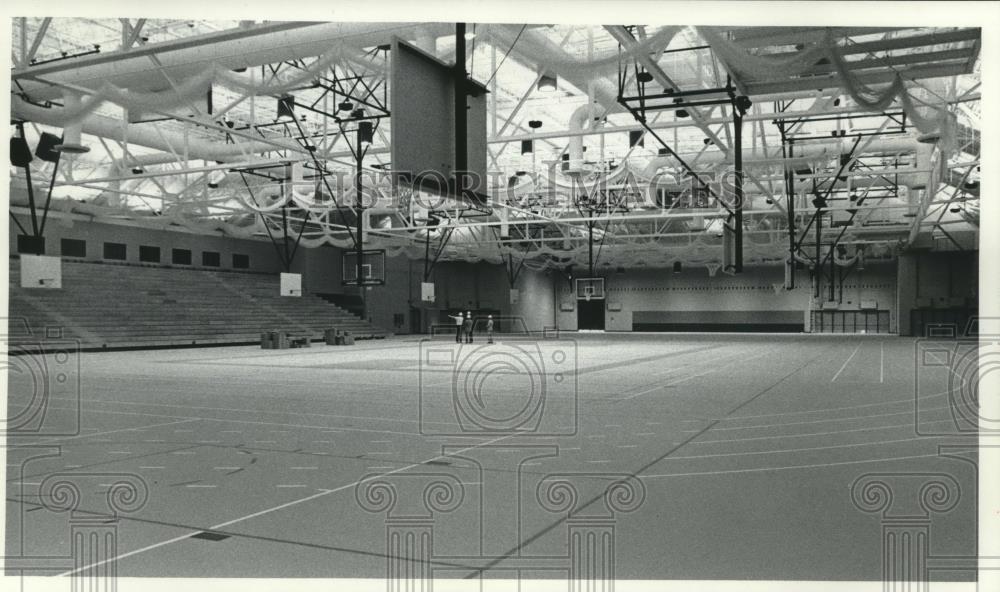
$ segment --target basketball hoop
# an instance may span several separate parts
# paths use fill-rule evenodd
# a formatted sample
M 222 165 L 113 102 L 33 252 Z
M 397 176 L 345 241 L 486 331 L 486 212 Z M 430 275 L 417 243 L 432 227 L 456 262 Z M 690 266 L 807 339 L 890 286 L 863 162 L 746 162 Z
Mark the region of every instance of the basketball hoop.
M 588 292 L 585 293 L 585 300 L 589 302 L 591 300 L 592 294 L 592 293 L 588 291 Z

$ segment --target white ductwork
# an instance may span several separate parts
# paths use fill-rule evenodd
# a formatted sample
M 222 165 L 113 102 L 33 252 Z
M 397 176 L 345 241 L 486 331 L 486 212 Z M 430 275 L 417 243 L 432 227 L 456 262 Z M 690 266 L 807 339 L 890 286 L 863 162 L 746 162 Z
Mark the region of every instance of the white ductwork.
M 169 80 L 178 81 L 199 73 L 212 63 L 234 70 L 322 55 L 340 43 L 357 49 L 384 43 L 394 35 L 408 37 L 413 35 L 418 25 L 401 23 L 324 23 L 249 37 L 213 42 L 208 37 L 205 44 L 197 44 L 189 41 L 187 47 L 156 54 L 156 62 L 147 55 L 132 57 L 124 55 L 118 60 L 54 72 L 44 75 L 45 83 L 21 77 L 21 92 L 38 101 L 60 98 L 60 89 L 47 83 L 95 89 L 106 83 L 136 91 L 141 90 L 148 91 L 162 88 Z M 424 35 L 445 34 L 454 30 L 449 24 L 419 24 Z
M 603 117 L 605 110 L 601 105 L 589 103 L 581 106 L 572 113 L 568 123 L 568 129 L 572 132 L 580 131 L 586 128 L 592 128 L 602 125 Z M 569 158 L 566 172 L 573 173 L 583 171 L 583 138 L 579 134 L 569 137 L 568 154 Z
M 748 168 L 780 164 L 784 162 L 787 167 L 822 160 L 829 160 L 840 156 L 843 152 L 841 141 L 836 140 L 828 142 L 797 143 L 794 158 L 783 158 L 779 155 L 765 156 L 755 149 L 743 151 L 743 165 Z M 925 170 L 929 165 L 929 152 L 926 152 L 928 145 L 916 142 L 912 136 L 906 139 L 877 140 L 870 143 L 864 150 L 865 154 L 880 153 L 893 154 L 917 152 L 917 170 Z M 707 169 L 723 163 L 733 163 L 732 157 L 717 151 L 707 151 L 703 153 L 689 153 L 680 155 L 686 162 L 694 162 L 696 158 L 698 167 Z M 652 158 L 640 174 L 643 178 L 652 179 L 662 168 L 678 166 L 678 161 L 670 155 Z M 921 167 L 921 150 L 924 150 L 925 164 Z

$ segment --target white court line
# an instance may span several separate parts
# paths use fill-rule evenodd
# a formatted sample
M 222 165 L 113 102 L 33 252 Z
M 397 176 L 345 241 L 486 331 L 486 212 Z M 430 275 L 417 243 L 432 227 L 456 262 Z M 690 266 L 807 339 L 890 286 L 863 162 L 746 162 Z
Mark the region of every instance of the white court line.
M 884 340 L 880 344 L 880 383 L 884 383 Z
M 412 464 L 332 489 L 322 489 L 317 493 L 308 496 L 214 525 L 204 530 L 218 530 L 228 526 L 329 495 L 340 491 L 354 487 L 368 481 L 421 466 L 428 462 L 444 458 L 446 455 L 438 455 L 421 462 Z M 195 533 L 189 533 L 150 545 L 106 559 L 88 564 L 57 575 L 61 576 L 67 576 L 109 563 L 190 538 Z M 509 434 L 456 451 L 450 454 L 456 455 L 471 450 L 492 444 L 519 434 Z
M 880 441 L 822 446 L 808 447 L 750 452 L 741 452 L 723 453 L 669 457 L 664 460 L 697 459 L 757 455 L 765 455 L 781 453 L 788 453 L 812 451 L 856 447 L 908 442 L 917 441 L 927 441 L 928 435 L 908 438 Z
M 914 421 L 901 424 L 894 424 L 861 428 L 799 434 L 764 436 L 744 438 L 695 441 L 688 442 L 692 445 L 717 443 L 737 443 L 751 441 L 790 438 L 796 438 L 816 436 L 835 435 L 847 433 L 861 432 L 894 428 L 907 427 L 914 428 Z M 953 420 L 947 419 L 930 422 L 923 422 L 920 424 L 925 426 L 943 423 L 953 423 Z
M 130 431 L 134 431 L 138 428 L 134 427 L 79 435 L 75 436 L 47 438 L 29 445 L 13 446 L 8 449 L 16 449 L 28 446 L 36 446 L 40 444 L 45 444 L 56 441 L 70 440 L 110 434 Z M 199 421 L 199 418 L 188 418 L 178 421 L 174 421 L 163 423 L 144 426 L 139 427 L 146 428 L 160 427 L 190 422 Z M 58 410 L 67 410 L 62 408 L 57 408 L 51 407 L 51 409 Z M 76 408 L 68 408 L 68 410 L 73 410 Z
M 889 413 L 873 414 L 858 416 L 829 418 L 813 420 L 746 426 L 721 427 L 713 427 L 712 432 L 723 431 L 727 431 L 782 427 L 798 425 L 807 425 L 811 424 L 864 419 L 882 417 L 888 417 L 902 415 L 913 415 L 914 411 L 911 409 L 906 411 Z M 924 411 L 951 409 L 950 405 L 941 406 L 922 409 Z
M 344 431 L 411 436 L 420 436 L 418 432 L 400 432 L 389 430 L 368 429 L 347 427 L 332 428 L 328 426 L 301 424 L 290 424 L 274 422 L 244 420 L 198 416 L 193 417 L 139 412 L 111 411 L 105 410 L 89 409 L 84 412 L 109 414 L 175 418 L 191 421 L 215 421 L 227 423 L 236 423 L 252 425 L 270 425 L 306 429 L 316 429 L 323 430 L 327 433 L 336 433 Z M 74 408 L 66 408 L 48 407 L 57 410 L 71 410 Z M 130 431 L 130 428 L 118 431 Z
M 669 477 L 730 474 L 737 473 L 762 472 L 798 469 L 816 468 L 845 465 L 885 462 L 922 458 L 943 458 L 937 453 L 930 454 L 895 457 L 849 461 L 844 461 L 803 465 L 796 465 L 776 467 L 767 467 L 747 469 L 738 469 L 714 471 L 697 472 L 666 474 L 644 475 L 637 476 L 641 479 Z
M 835 382 L 839 376 L 847 366 L 851 360 L 860 348 L 863 343 L 859 343 L 858 345 L 844 363 L 843 365 L 834 376 L 830 382 Z

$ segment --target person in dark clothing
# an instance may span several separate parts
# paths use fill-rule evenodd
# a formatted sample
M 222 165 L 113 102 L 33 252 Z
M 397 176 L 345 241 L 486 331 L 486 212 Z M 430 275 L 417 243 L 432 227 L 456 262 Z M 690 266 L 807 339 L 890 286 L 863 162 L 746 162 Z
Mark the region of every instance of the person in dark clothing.
M 464 328 L 466 340 L 466 343 L 473 343 L 473 321 L 471 311 L 467 311 L 466 314 L 464 324 Z

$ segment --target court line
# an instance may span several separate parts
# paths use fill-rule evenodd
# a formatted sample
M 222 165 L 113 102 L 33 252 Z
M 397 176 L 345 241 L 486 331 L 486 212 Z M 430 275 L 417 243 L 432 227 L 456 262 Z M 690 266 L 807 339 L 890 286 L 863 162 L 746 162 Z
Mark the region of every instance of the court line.
M 830 382 L 835 382 L 839 376 L 847 366 L 851 360 L 855 356 L 857 352 L 861 347 L 862 343 L 858 343 L 858 345 L 844 363 L 843 365 L 834 376 Z
M 736 421 L 746 419 L 750 419 L 774 417 L 814 413 L 819 413 L 831 411 L 840 411 L 894 404 L 907 403 L 912 404 L 918 400 L 923 400 L 948 396 L 948 391 L 936 394 L 903 399 L 898 399 L 881 402 L 838 407 L 776 413 L 755 415 L 746 415 L 727 418 L 722 418 L 721 421 Z
M 699 363 L 697 361 L 672 370 L 671 372 L 692 366 L 694 370 L 710 364 L 714 365 L 737 357 L 743 352 L 740 350 L 722 357 L 703 360 Z M 620 401 L 631 400 L 660 388 L 672 386 L 680 383 L 687 379 L 705 375 L 714 371 L 714 369 L 705 373 L 686 377 L 676 382 L 665 385 L 659 384 L 643 391 L 629 395 L 629 396 L 612 399 L 614 401 Z M 654 374 L 657 376 L 668 373 L 669 372 Z M 707 351 L 704 349 L 696 351 Z M 764 353 L 770 353 L 770 350 Z
M 322 489 L 317 493 L 227 521 L 200 530 L 214 531 L 235 524 L 316 499 L 389 475 L 422 466 L 428 462 L 444 458 L 450 455 L 454 455 L 485 446 L 516 436 L 521 434 L 509 434 L 453 452 L 448 455 L 441 454 L 420 462 L 409 465 L 332 489 Z M 57 575 L 67 576 L 88 570 L 92 568 L 142 553 L 187 539 L 197 532 L 193 532 L 156 543 L 106 559 L 85 565 Z
M 821 446 L 774 450 L 747 452 L 720 453 L 712 454 L 670 457 L 666 460 L 695 459 L 757 455 L 764 455 L 782 453 L 802 452 L 833 449 L 877 445 L 918 441 L 925 441 L 930 438 L 927 436 L 919 436 L 915 437 L 890 440 Z
M 115 411 L 92 409 L 84 409 L 83 412 L 156 417 L 161 417 L 190 420 L 215 421 L 230 423 L 237 423 L 253 425 L 278 426 L 296 428 L 328 430 L 334 429 L 340 431 L 387 434 L 391 434 L 407 436 L 419 436 L 419 432 L 400 432 L 388 430 L 381 430 L 347 427 L 314 425 L 292 424 L 274 422 L 231 419 L 199 416 L 181 416 L 151 413 Z M 63 408 L 49 407 L 58 410 L 65 410 L 70 408 Z
M 808 437 L 813 436 L 834 435 L 848 433 L 869 431 L 903 427 L 914 427 L 914 422 L 909 422 L 902 424 L 893 424 L 854 429 L 827 431 L 828 432 L 817 432 L 802 434 L 793 434 L 730 439 L 706 440 L 690 443 L 693 444 L 728 443 L 737 443 L 750 441 L 774 439 Z M 942 423 L 953 423 L 952 419 L 946 419 L 929 422 L 924 422 L 920 425 L 930 425 Z
M 884 340 L 880 344 L 880 378 L 879 382 L 884 384 Z
M 798 425 L 804 425 L 840 421 L 855 420 L 882 417 L 888 417 L 900 415 L 913 415 L 914 409 L 904 411 L 888 413 L 874 414 L 859 416 L 827 418 L 814 420 L 769 424 L 746 426 L 718 427 L 713 431 L 727 431 L 782 427 Z M 946 409 L 951 409 L 949 404 L 944 406 L 934 407 L 922 409 L 921 411 L 926 411 Z
M 647 475 L 638 475 L 637 477 L 641 479 L 688 476 L 713 475 L 740 473 L 775 471 L 798 469 L 817 468 L 836 466 L 882 462 L 923 458 L 932 458 L 930 457 L 945 458 L 937 453 L 916 455 L 897 457 L 891 457 L 851 461 L 841 461 L 826 463 L 820 463 L 805 465 L 795 465 L 776 467 L 768 467 L 745 469 L 738 469 L 714 471 Z
M 31 447 L 58 441 L 70 440 L 129 431 L 135 431 L 141 429 L 159 427 L 199 421 L 199 418 L 188 418 L 183 420 L 126 428 L 78 435 L 65 437 L 54 437 L 31 443 L 31 444 L 8 447 L 11 450 L 27 447 Z M 61 408 L 49 407 L 55 410 L 73 410 L 76 408 Z

